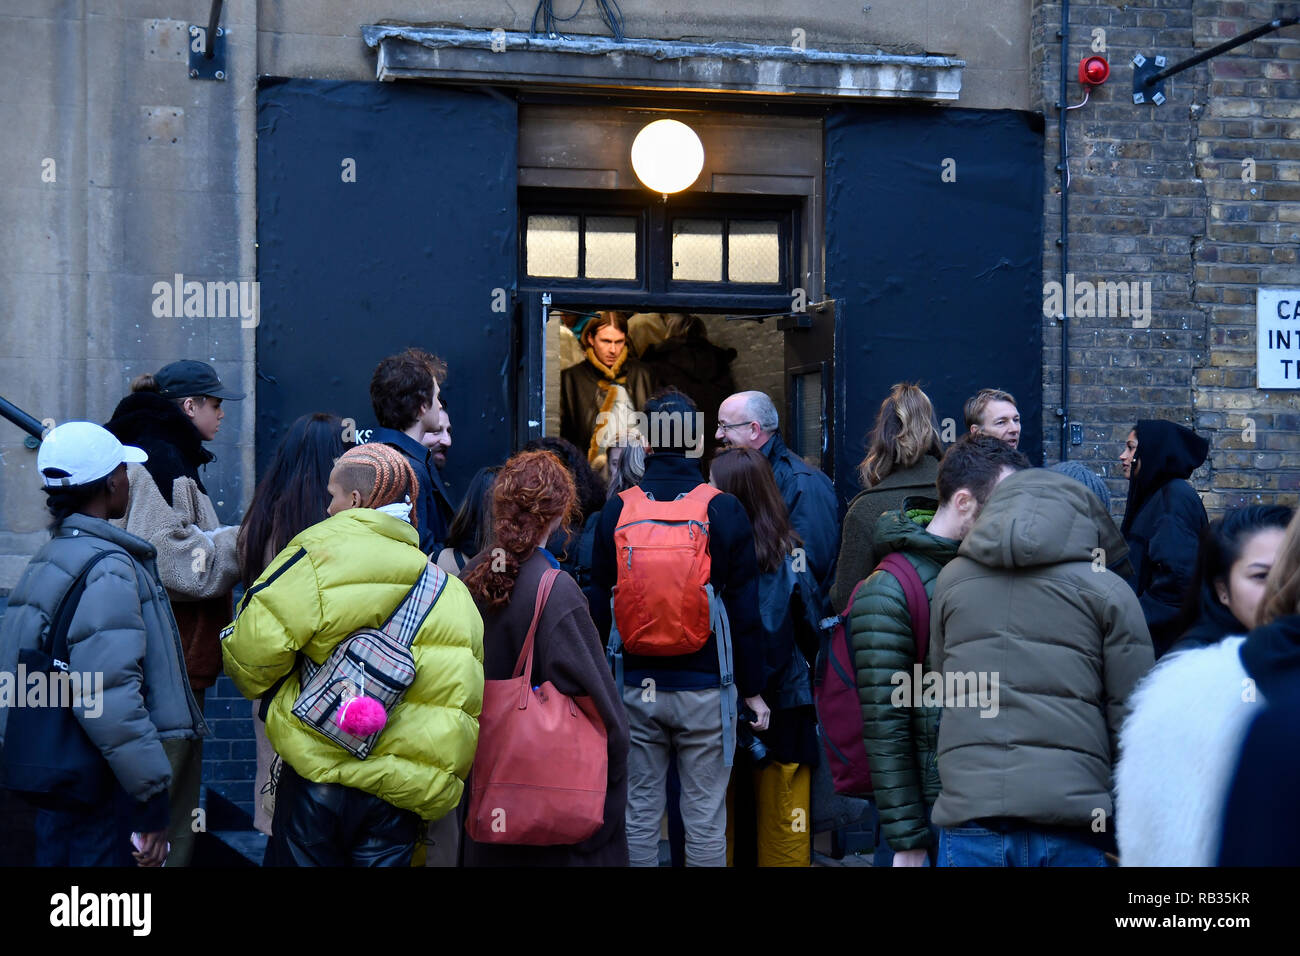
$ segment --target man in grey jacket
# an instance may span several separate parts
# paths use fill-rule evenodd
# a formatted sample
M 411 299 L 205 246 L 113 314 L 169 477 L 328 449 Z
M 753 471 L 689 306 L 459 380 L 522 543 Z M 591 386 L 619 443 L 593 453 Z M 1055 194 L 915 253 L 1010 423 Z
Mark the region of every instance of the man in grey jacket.
M 94 805 L 75 809 L 40 809 L 36 821 L 37 864 L 52 866 L 160 866 L 167 856 L 168 790 L 171 774 L 163 740 L 193 738 L 208 732 L 188 684 L 178 630 L 156 568 L 154 549 L 147 542 L 109 524 L 126 513 L 128 498 L 127 462 L 143 462 L 147 456 L 140 448 L 125 446 L 99 425 L 70 421 L 49 432 L 36 459 L 54 520 L 51 540 L 35 555 L 11 595 L 0 633 L 0 686 L 13 694 L 29 693 L 19 665 L 20 652 L 40 646 L 63 599 L 84 568 L 102 552 L 108 552 L 91 567 L 69 624 L 67 672 L 80 676 L 81 695 L 69 703 L 80 731 L 101 752 L 111 779 L 110 796 Z M 19 707 L 38 703 L 15 700 L 0 708 L 0 749 Z M 23 774 L 6 765 L 7 786 L 22 792 Z

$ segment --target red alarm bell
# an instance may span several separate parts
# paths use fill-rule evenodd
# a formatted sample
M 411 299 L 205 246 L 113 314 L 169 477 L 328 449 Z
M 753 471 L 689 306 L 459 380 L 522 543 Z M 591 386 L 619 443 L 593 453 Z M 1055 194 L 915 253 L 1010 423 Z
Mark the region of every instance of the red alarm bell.
M 1110 67 L 1105 57 L 1093 55 L 1085 58 L 1079 64 L 1079 82 L 1087 86 L 1098 86 L 1104 83 L 1109 77 Z

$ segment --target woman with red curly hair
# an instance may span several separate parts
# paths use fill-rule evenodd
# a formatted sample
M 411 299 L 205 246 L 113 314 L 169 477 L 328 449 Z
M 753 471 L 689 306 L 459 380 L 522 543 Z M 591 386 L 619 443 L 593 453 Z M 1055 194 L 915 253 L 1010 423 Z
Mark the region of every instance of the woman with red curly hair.
M 492 527 L 488 545 L 468 564 L 461 578 L 478 606 L 484 622 L 484 679 L 509 680 L 525 641 L 543 573 L 560 564 L 544 545 L 557 530 L 567 533 L 567 521 L 574 508 L 576 493 L 572 476 L 556 456 L 543 450 L 514 455 L 502 468 L 493 486 Z M 464 842 L 465 866 L 626 866 L 628 862 L 625 821 L 629 735 L 625 711 L 606 662 L 603 649 L 582 591 L 568 573 L 559 573 L 542 612 L 536 633 L 532 679 L 536 686 L 549 680 L 565 696 L 590 696 L 606 728 L 608 744 L 608 776 L 603 826 L 591 837 L 577 845 L 535 846 L 478 843 L 466 836 Z

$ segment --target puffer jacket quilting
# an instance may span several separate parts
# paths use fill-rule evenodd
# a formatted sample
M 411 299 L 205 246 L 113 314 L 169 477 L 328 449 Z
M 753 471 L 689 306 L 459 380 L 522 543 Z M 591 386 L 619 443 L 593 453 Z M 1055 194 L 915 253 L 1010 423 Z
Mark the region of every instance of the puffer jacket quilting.
M 1118 732 L 1127 714 L 1134 685 L 1152 667 L 1153 652 L 1141 606 L 1127 583 L 1105 566 L 1126 557 L 1127 547 L 1098 500 L 1079 482 L 1051 470 L 1031 469 L 1009 476 L 998 485 L 955 557 L 939 574 L 931 610 L 930 666 L 937 671 L 998 678 L 997 715 L 986 717 L 975 707 L 944 707 L 938 738 L 938 765 L 942 788 L 932 816 L 936 824 L 949 827 L 984 817 L 1009 817 L 1047 826 L 1082 827 L 1113 820 L 1112 773 Z
M 88 736 L 99 748 L 125 791 L 141 802 L 168 788 L 171 768 L 159 741 L 170 738 L 191 738 L 208 732 L 185 677 L 179 634 L 154 563 L 154 550 L 148 543 L 100 519 L 74 513 L 60 524 L 49 541 L 33 558 L 11 596 L 0 634 L 0 668 L 14 674 L 20 650 L 34 647 L 79 570 L 100 550 L 115 552 L 92 568 L 69 630 L 69 670 L 102 676 L 102 710 L 94 717 L 74 709 Z M 7 712 L 0 707 L 0 747 L 6 730 Z
M 874 797 L 881 822 L 882 836 L 894 851 L 928 848 L 933 842 L 924 812 L 939 796 L 939 780 L 935 757 L 940 708 L 936 706 L 913 706 L 909 692 L 903 706 L 895 706 L 894 694 L 913 688 L 917 648 L 903 586 L 891 572 L 873 570 L 855 597 L 849 621 L 864 727 L 864 739 L 870 763 Z M 957 553 L 959 542 L 931 534 L 924 529 L 929 517 L 908 516 L 920 507 L 932 512 L 937 503 L 930 499 L 908 498 L 902 510 L 882 514 L 876 524 L 874 551 L 879 559 L 896 550 L 915 567 L 929 597 L 941 570 Z M 894 675 L 906 674 L 907 682 L 900 684 Z
M 222 648 L 226 671 L 244 696 L 257 699 L 287 674 L 267 713 L 267 735 L 277 752 L 304 778 L 315 783 L 334 783 L 362 790 L 429 820 L 438 819 L 458 805 L 476 748 L 483 691 L 483 622 L 464 584 L 451 576 L 410 647 L 416 664 L 416 679 L 392 711 L 372 753 L 363 761 L 309 729 L 291 711 L 299 692 L 298 653 L 321 664 L 340 641 L 359 628 L 380 626 L 401 602 L 429 560 L 417 547 L 418 533 L 410 524 L 372 509 L 354 507 L 304 530 L 276 557 L 242 599 L 236 621 L 223 632 Z

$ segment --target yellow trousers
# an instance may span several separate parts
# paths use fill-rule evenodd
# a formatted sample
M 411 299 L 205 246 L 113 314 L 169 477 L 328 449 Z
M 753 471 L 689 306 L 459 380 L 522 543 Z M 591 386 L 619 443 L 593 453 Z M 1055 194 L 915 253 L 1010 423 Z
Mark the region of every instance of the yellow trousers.
M 727 860 L 729 866 L 733 865 L 735 836 L 734 831 L 734 790 L 741 774 L 747 777 L 740 785 L 752 782 L 755 795 L 757 823 L 757 865 L 761 867 L 809 867 L 811 863 L 811 766 L 773 761 L 757 771 L 738 766 L 728 791 L 727 838 L 728 847 Z

